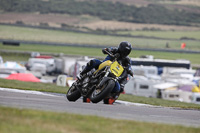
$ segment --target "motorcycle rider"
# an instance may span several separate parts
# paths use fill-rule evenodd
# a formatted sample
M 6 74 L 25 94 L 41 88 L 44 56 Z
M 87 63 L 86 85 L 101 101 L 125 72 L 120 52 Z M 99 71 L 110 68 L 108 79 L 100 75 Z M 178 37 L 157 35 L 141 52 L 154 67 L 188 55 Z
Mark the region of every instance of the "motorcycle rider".
M 107 52 L 114 54 L 112 55 L 117 55 L 118 57 L 117 59 L 125 69 L 123 73 L 119 78 L 118 83 L 119 81 L 120 86 L 116 84 L 116 85 L 112 92 L 113 94 L 113 96 L 112 97 L 108 99 L 104 99 L 104 103 L 107 104 L 113 104 L 114 102 L 118 97 L 120 93 L 124 91 L 124 87 L 127 82 L 128 76 L 129 75 L 133 76 L 133 72 L 131 70 L 131 65 L 130 58 L 128 56 L 130 53 L 132 49 L 132 47 L 130 43 L 126 41 L 124 41 L 119 44 L 118 48 L 114 47 L 101 49 L 104 54 L 107 54 Z M 93 69 L 93 68 L 98 69 L 99 66 L 102 62 L 102 61 L 101 61 L 97 59 L 93 59 L 88 62 L 86 66 L 80 73 L 81 74 L 76 77 L 80 80 L 82 80 L 84 76 L 85 77 L 88 72 Z M 115 58 L 108 55 L 103 61 L 104 62 L 105 61 L 109 60 L 111 61 L 115 60 L 113 59 Z

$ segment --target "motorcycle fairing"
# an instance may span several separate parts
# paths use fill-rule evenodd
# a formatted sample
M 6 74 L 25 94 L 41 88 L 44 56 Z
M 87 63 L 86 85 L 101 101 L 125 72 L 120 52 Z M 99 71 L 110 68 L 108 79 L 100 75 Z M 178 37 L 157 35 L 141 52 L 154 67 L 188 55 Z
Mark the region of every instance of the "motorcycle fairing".
M 122 72 L 123 74 L 124 68 L 116 61 L 112 63 L 110 69 L 113 74 L 117 77 L 121 76 Z
M 105 66 L 109 66 L 113 63 L 109 60 L 108 60 L 104 62 L 99 65 L 98 71 L 105 67 Z
M 98 69 L 95 73 L 97 72 L 106 66 L 111 66 L 110 69 L 113 74 L 117 77 L 121 76 L 122 72 L 123 74 L 124 68 L 116 61 L 112 63 L 110 60 L 108 60 L 100 64 Z

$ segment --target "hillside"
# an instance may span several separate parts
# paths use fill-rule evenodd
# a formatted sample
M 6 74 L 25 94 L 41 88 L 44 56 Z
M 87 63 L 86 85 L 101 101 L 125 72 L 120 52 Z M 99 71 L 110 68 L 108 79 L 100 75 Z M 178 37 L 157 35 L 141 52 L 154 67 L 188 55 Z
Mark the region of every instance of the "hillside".
M 167 1 L 161 0 L 158 1 L 154 0 L 140 0 L 142 1 L 135 0 L 131 1 L 136 3 L 135 4 L 131 3 L 130 4 L 130 0 L 100 0 L 58 0 L 25 0 L 27 1 L 21 0 L 16 1 L 10 0 L 1 0 L 0 8 L 1 14 L 8 13 L 8 12 L 29 13 L 50 14 L 66 14 L 74 16 L 87 15 L 98 18 L 102 20 L 116 21 L 133 23 L 154 24 L 174 25 L 193 26 L 200 26 L 200 12 L 198 6 L 189 5 L 185 6 L 181 4 L 174 4 L 172 0 L 171 3 L 167 3 Z M 143 6 L 137 4 L 142 2 L 147 4 Z M 176 8 L 176 6 L 180 6 L 183 8 Z M 179 0 L 177 1 L 183 1 Z
M 150 4 L 159 4 L 167 6 L 173 5 L 184 6 L 184 7 L 195 6 L 199 7 L 200 5 L 200 1 L 198 0 L 76 0 L 79 1 L 104 1 L 115 2 L 113 3 L 118 2 L 129 5 L 134 5 L 139 7 L 144 6 L 146 6 Z

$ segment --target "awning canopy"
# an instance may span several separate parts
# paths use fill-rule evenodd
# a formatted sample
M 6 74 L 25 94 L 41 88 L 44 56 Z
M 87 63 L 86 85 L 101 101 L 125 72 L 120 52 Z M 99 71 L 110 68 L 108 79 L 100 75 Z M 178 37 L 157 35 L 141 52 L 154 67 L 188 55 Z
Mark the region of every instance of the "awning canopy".
M 174 83 L 160 83 L 162 84 L 158 84 L 154 85 L 154 88 L 161 89 L 165 89 L 175 87 L 179 86 L 178 85 Z
M 28 82 L 40 82 L 40 79 L 39 79 L 32 74 L 30 73 L 15 73 L 10 75 L 5 79 L 16 80 Z

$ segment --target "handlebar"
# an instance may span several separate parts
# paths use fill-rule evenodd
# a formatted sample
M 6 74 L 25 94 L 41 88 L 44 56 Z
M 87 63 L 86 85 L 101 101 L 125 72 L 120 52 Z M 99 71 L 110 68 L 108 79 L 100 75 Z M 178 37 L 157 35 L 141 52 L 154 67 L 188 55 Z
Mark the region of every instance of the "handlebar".
M 115 54 L 115 55 L 106 50 L 104 51 L 110 56 L 114 58 L 119 58 L 120 54 L 119 53 Z

